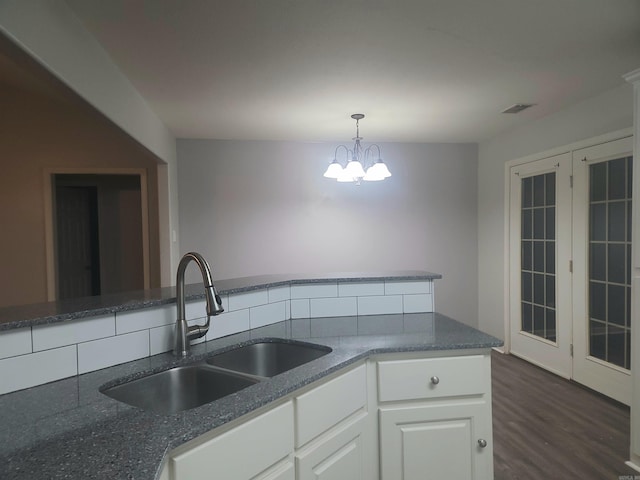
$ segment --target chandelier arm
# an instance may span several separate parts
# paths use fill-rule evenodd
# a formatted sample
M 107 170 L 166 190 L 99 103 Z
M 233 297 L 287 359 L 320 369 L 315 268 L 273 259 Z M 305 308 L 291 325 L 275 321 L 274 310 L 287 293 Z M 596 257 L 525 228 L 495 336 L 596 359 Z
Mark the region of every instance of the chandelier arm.
M 349 160 L 349 156 L 350 150 L 344 145 L 338 145 L 336 148 L 334 155 L 334 160 L 337 161 L 338 153 L 339 149 L 342 148 L 346 151 L 346 155 L 347 163 Z
M 381 159 L 381 151 L 380 147 L 376 144 L 370 144 L 367 150 L 371 150 L 374 146 L 377 150 L 378 156 L 378 159 Z

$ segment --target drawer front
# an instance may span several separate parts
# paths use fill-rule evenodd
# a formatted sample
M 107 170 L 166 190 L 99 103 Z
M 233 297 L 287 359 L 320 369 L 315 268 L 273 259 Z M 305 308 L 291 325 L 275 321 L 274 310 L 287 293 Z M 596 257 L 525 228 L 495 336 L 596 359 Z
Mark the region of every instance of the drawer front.
M 296 398 L 295 414 L 296 418 L 296 448 L 303 445 L 358 410 L 366 406 L 366 366 L 362 365 Z
M 468 395 L 477 395 L 487 393 L 487 389 L 490 384 L 490 360 L 488 356 L 474 355 L 474 356 L 386 361 L 378 361 L 378 389 L 379 401 L 398 401 Z
M 293 409 L 292 402 L 288 402 L 216 437 L 184 453 L 174 456 L 171 460 L 171 468 L 172 478 L 180 480 L 210 480 L 219 476 L 227 480 L 239 480 L 252 478 L 293 452 Z

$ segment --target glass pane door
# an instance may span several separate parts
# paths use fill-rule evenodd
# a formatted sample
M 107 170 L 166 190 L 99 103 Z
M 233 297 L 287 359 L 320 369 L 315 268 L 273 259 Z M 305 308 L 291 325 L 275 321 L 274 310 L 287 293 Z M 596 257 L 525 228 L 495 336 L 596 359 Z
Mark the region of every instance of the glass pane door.
M 594 357 L 626 369 L 630 369 L 630 357 L 631 327 L 630 323 L 631 287 L 631 207 L 632 157 L 625 157 L 589 165 L 589 354 Z
M 628 405 L 631 400 L 631 380 L 630 376 L 631 358 L 631 233 L 632 137 L 627 137 L 573 152 L 573 185 L 572 244 L 573 266 L 572 290 L 573 302 L 573 378 L 578 382 Z
M 521 305 L 522 309 L 521 330 L 553 342 L 556 342 L 556 319 L 555 286 L 556 282 L 555 249 L 555 236 L 556 208 L 555 204 L 556 172 L 522 178 L 521 237 Z
M 570 353 L 571 335 L 571 285 L 569 265 L 571 242 L 571 200 L 570 179 L 572 163 L 571 154 L 567 153 L 515 166 L 510 169 L 509 218 L 509 290 L 510 352 L 566 378 L 570 378 L 572 365 Z

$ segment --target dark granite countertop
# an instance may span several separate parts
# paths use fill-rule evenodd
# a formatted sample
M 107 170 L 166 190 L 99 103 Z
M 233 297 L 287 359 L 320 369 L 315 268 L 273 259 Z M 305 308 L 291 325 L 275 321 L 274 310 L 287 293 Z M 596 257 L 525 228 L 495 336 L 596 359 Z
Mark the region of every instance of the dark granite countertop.
M 56 323 L 94 316 L 153 307 L 175 302 L 175 287 L 161 288 L 81 298 L 76 299 L 0 308 L 0 331 L 37 325 Z M 442 278 L 442 275 L 423 271 L 390 271 L 386 272 L 356 272 L 305 274 L 276 274 L 245 277 L 215 281 L 216 288 L 221 295 L 237 293 L 278 286 L 319 283 L 397 280 L 430 280 Z M 202 283 L 189 285 L 185 289 L 187 301 L 204 298 Z
M 486 349 L 503 344 L 499 340 L 437 313 L 422 313 L 290 320 L 193 346 L 190 358 L 179 362 L 170 354 L 163 354 L 21 391 L 0 396 L 0 478 L 4 480 L 95 479 L 110 479 L 154 480 L 160 473 L 165 455 L 174 448 L 204 433 L 265 405 L 370 355 L 383 353 L 419 351 Z M 100 393 L 99 387 L 124 377 L 134 378 L 150 371 L 162 370 L 174 365 L 201 360 L 214 352 L 261 339 L 303 340 L 333 348 L 328 355 L 201 407 L 171 415 L 160 415 L 123 404 Z

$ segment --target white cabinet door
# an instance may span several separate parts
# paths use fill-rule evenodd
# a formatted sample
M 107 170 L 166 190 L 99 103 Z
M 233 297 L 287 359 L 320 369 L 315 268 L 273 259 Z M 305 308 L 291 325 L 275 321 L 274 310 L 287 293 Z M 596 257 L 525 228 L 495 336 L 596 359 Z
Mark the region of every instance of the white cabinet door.
M 293 403 L 289 401 L 238 426 L 208 440 L 201 442 L 196 446 L 188 445 L 182 447 L 182 451 L 171 456 L 170 469 L 172 480 L 213 480 L 217 479 L 234 480 L 248 480 L 270 468 L 290 455 L 293 450 Z
M 300 447 L 349 416 L 366 407 L 367 402 L 366 365 L 361 365 L 297 397 L 295 403 L 296 447 Z
M 372 436 L 367 424 L 367 414 L 363 414 L 358 420 L 345 422 L 345 427 L 331 432 L 297 452 L 296 456 L 297 474 L 297 480 L 368 480 L 372 478 L 376 478 L 375 471 L 371 471 L 375 466 L 375 462 L 372 461 L 370 444 Z
M 493 478 L 493 458 L 491 440 L 491 408 L 484 400 L 445 403 L 434 403 L 426 405 L 380 408 L 380 438 L 381 480 L 440 480 L 445 479 L 468 480 L 488 480 Z
M 259 474 L 250 480 L 295 480 L 295 469 L 294 465 L 288 458 L 286 461 L 271 468 L 266 471 Z

